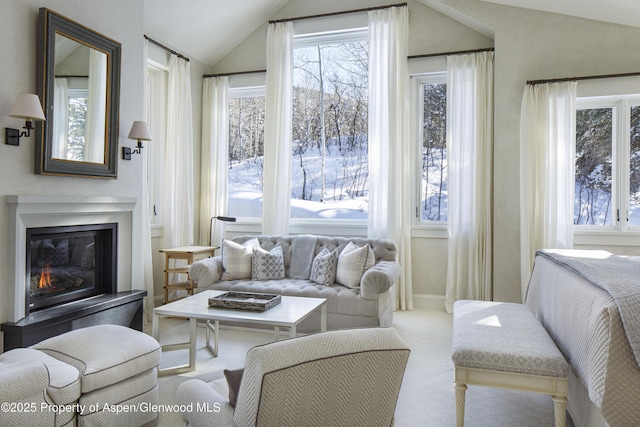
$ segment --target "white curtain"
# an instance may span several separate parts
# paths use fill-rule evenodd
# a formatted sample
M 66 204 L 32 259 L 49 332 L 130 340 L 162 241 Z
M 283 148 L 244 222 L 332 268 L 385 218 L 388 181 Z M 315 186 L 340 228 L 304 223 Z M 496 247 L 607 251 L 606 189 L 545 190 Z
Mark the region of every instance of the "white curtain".
M 411 208 L 411 192 L 407 190 L 411 184 L 410 164 L 412 157 L 412 144 L 409 137 L 409 91 L 407 62 L 408 38 L 408 10 L 406 6 L 377 10 L 369 12 L 369 116 L 368 121 L 369 177 L 370 183 L 368 221 L 368 237 L 373 238 L 388 238 L 394 241 L 398 247 L 399 262 L 402 268 L 401 276 L 396 286 L 396 309 L 413 310 L 411 264 L 411 246 L 410 227 L 412 215 Z
M 168 103 L 165 166 L 165 225 L 164 246 L 169 248 L 193 244 L 194 240 L 193 148 L 193 128 L 190 79 L 190 66 L 189 62 L 175 55 L 171 55 L 169 64 L 167 105 Z
M 54 103 L 53 130 L 52 157 L 60 159 L 68 159 L 68 85 L 67 78 L 54 78 Z
M 143 274 L 143 289 L 147 291 L 147 296 L 145 299 L 145 312 L 147 321 L 151 321 L 155 294 L 153 276 L 150 213 L 149 200 L 149 177 L 148 173 L 149 151 L 144 149 L 142 163 L 143 167 L 142 176 L 142 198 L 140 202 L 140 213 L 142 222 L 141 229 L 141 243 L 140 245 Z M 144 74 L 143 89 L 144 93 L 143 100 L 143 117 L 148 118 L 149 86 L 147 55 L 148 41 L 144 39 L 143 56 L 143 66 Z M 152 140 L 146 144 L 153 144 Z
M 213 226 L 216 232 L 212 234 L 210 218 L 227 214 L 227 180 L 228 138 L 228 90 L 229 86 L 228 77 L 217 77 L 213 78 L 205 78 L 203 82 L 202 120 L 202 148 L 201 171 L 200 212 L 200 243 L 207 246 L 211 238 L 213 246 L 221 246 L 221 241 L 224 234 L 224 222 L 216 221 Z
M 106 107 L 107 85 L 107 58 L 105 53 L 90 48 L 87 111 L 85 134 L 84 161 L 89 162 L 103 164 L 105 163 L 105 127 Z
M 493 52 L 481 52 L 475 54 L 451 56 L 447 58 L 447 170 L 448 218 L 448 256 L 445 306 L 448 312 L 452 312 L 453 303 L 460 299 L 492 300 L 492 218 L 491 214 L 492 198 L 493 94 Z
M 293 22 L 287 22 L 269 24 L 266 44 L 267 64 L 265 108 L 265 124 L 264 163 L 269 166 L 264 168 L 262 233 L 268 235 L 289 235 L 290 202 L 291 194 L 291 148 L 292 126 L 293 56 Z
M 521 260 L 521 287 L 523 301 L 525 296 L 536 250 L 542 248 L 571 248 L 573 244 L 573 216 L 575 175 L 575 124 L 576 82 L 526 85 L 522 102 L 520 130 L 520 176 Z

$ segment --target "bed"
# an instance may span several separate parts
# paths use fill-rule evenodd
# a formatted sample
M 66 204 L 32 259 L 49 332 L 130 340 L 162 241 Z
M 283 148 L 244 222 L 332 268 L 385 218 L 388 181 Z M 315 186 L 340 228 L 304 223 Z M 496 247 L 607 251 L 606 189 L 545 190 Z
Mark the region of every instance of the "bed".
M 525 304 L 535 313 L 571 366 L 569 381 L 568 411 L 577 427 L 613 426 L 631 426 L 640 424 L 640 368 L 638 362 L 638 342 L 629 329 L 640 326 L 640 311 L 637 304 L 640 299 L 640 262 L 636 259 L 616 256 L 605 251 L 547 250 L 537 252 Z M 626 282 L 624 301 L 603 282 Z

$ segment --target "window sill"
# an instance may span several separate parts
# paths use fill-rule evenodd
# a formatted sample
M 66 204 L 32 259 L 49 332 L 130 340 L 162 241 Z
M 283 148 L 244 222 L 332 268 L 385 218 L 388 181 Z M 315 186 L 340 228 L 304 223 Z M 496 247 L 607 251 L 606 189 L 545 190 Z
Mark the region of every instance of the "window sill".
M 630 231 L 624 232 L 609 230 L 594 231 L 580 230 L 574 232 L 574 245 L 586 245 L 609 246 L 640 246 L 640 231 Z

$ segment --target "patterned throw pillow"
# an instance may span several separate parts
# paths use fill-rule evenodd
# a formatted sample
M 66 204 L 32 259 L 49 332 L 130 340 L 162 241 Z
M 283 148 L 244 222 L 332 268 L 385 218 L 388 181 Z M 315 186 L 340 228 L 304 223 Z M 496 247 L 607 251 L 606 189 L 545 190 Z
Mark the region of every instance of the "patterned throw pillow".
M 81 263 L 81 270 L 86 271 L 91 270 L 95 268 L 95 242 L 92 242 L 84 247 L 82 254 Z
M 352 288 L 358 288 L 360 285 L 360 281 L 365 271 L 375 264 L 375 260 L 372 249 L 368 245 L 358 248 L 353 242 L 349 242 L 340 254 L 338 258 L 336 277 L 336 282 L 342 285 Z
M 255 247 L 260 247 L 259 242 L 257 238 L 253 238 L 241 244 L 228 240 L 223 240 L 222 245 L 222 262 L 224 271 L 220 280 L 226 280 L 247 279 L 251 278 L 252 270 L 252 255 Z
M 52 266 L 65 266 L 69 265 L 69 243 L 67 239 L 62 240 L 55 245 L 51 239 L 43 239 L 41 246 L 37 265 L 39 267 L 43 267 L 47 265 Z
M 284 268 L 284 254 L 281 246 L 276 246 L 269 251 L 261 248 L 256 248 L 253 253 L 252 280 L 265 280 L 282 279 L 285 277 Z
M 333 251 L 329 251 L 327 248 L 323 248 L 323 250 L 317 254 L 313 260 L 310 275 L 310 280 L 321 285 L 331 285 L 335 283 L 336 274 L 337 260 Z

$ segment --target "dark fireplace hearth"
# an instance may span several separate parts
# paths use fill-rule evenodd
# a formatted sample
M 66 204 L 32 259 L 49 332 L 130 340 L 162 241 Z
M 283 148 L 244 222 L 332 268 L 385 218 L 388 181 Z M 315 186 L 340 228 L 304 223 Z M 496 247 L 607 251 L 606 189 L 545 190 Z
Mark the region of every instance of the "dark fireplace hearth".
M 117 223 L 31 228 L 27 229 L 26 284 L 26 314 L 65 303 L 104 294 L 112 294 L 117 291 L 116 274 Z

